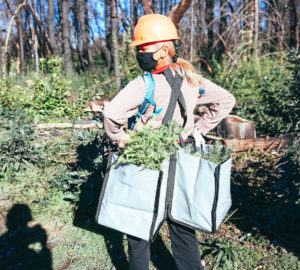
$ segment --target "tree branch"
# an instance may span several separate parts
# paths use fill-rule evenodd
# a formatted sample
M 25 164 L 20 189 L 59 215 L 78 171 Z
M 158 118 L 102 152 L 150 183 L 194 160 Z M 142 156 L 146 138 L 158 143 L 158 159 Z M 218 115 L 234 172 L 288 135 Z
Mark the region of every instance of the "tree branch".
M 176 26 L 177 26 L 179 22 L 185 13 L 189 8 L 192 3 L 192 0 L 181 0 L 181 2 L 176 5 L 170 12 L 168 17 L 172 20 L 175 25 Z
M 143 2 L 143 7 L 144 13 L 145 15 L 152 14 L 153 14 L 153 11 L 151 7 L 151 0 L 145 0 L 141 1 Z

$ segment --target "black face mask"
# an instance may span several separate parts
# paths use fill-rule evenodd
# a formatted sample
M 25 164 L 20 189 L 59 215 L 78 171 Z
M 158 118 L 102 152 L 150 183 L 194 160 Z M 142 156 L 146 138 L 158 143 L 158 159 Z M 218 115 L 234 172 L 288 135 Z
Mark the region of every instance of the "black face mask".
M 136 56 L 139 66 L 145 71 L 152 72 L 150 71 L 154 70 L 158 62 L 158 60 L 154 60 L 153 58 L 153 54 L 155 53 L 162 48 L 162 47 L 153 52 L 137 52 Z

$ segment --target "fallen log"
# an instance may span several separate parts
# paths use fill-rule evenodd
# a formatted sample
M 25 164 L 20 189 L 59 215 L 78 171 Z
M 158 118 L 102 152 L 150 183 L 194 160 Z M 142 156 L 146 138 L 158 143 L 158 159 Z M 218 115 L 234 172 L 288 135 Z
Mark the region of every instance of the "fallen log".
M 83 129 L 99 129 L 98 125 L 94 123 L 77 124 L 67 123 L 48 123 L 46 124 L 37 124 L 37 128 L 40 129 L 49 129 L 62 128 L 66 128 Z
M 226 147 L 230 149 L 235 152 L 247 151 L 248 150 L 254 148 L 258 150 L 265 150 L 265 151 L 277 149 L 275 150 L 278 151 L 283 148 L 284 148 L 289 145 L 292 145 L 294 138 L 294 136 L 290 135 L 286 135 L 277 138 L 271 137 L 252 139 L 241 139 L 243 140 L 235 139 L 221 139 Z
M 234 152 L 239 152 L 246 151 L 253 148 L 259 150 L 263 150 L 267 151 L 276 149 L 278 151 L 283 148 L 287 146 L 292 145 L 295 136 L 290 135 L 286 135 L 277 138 L 271 137 L 252 139 L 225 139 L 217 136 L 209 135 L 204 136 L 209 139 L 222 141 L 225 146 L 230 149 Z M 57 123 L 37 124 L 37 128 L 40 130 L 49 129 L 62 129 L 66 128 L 81 129 L 99 129 L 99 127 L 96 123 L 91 121 L 87 121 L 87 123 L 79 123 L 75 124 L 69 123 Z

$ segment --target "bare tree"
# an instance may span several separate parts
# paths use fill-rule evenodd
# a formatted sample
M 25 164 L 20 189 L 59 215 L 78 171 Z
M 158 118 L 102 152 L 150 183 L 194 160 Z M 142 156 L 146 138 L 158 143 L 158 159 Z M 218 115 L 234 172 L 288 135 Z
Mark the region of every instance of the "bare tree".
M 255 29 L 254 46 L 254 52 L 257 68 L 257 74 L 259 78 L 261 74 L 260 71 L 260 66 L 258 54 L 258 45 L 259 27 L 259 7 L 258 0 L 255 0 Z
M 20 27 L 20 22 L 18 18 L 18 15 L 21 9 L 28 5 L 28 0 L 26 0 L 18 6 L 15 12 L 13 12 L 12 7 L 9 1 L 7 0 L 6 1 L 7 5 L 12 15 L 12 17 L 10 21 L 7 33 L 5 44 L 4 61 L 4 65 L 5 75 L 8 76 L 8 43 L 12 28 L 12 24 L 15 20 L 19 37 L 19 43 L 17 43 L 17 49 L 18 55 L 17 64 L 17 71 L 19 75 L 21 71 L 20 64 L 21 66 L 25 63 L 23 63 L 24 59 L 24 52 L 23 52 L 23 56 L 21 52 L 21 46 L 23 51 L 23 35 L 23 34 Z
M 152 4 L 153 2 L 152 7 L 153 7 L 152 10 L 153 8 L 153 13 L 157 13 L 157 0 L 152 0 Z
M 214 41 L 214 4 L 215 0 L 206 0 L 205 18 L 207 29 L 207 40 L 208 38 L 207 45 L 207 50 L 209 54 L 210 55 L 211 55 L 213 47 Z
M 17 70 L 17 73 L 23 75 L 24 75 L 24 50 L 23 33 L 22 25 L 21 23 L 18 23 L 18 34 L 19 38 L 18 51 L 18 64 L 17 66 L 19 70 Z M 21 10 L 18 15 L 19 21 L 20 22 L 22 21 L 22 15 Z
M 191 6 L 192 0 L 182 0 L 174 7 L 173 7 L 169 14 L 169 18 L 173 21 L 173 23 L 177 26 L 179 22 L 185 13 L 189 8 Z
M 107 0 L 105 0 L 105 11 L 104 9 L 105 15 L 105 29 L 106 43 L 108 44 L 110 43 L 111 29 L 110 20 L 111 22 L 110 17 L 110 2 Z
M 77 6 L 76 13 L 80 27 L 79 37 L 80 36 L 78 47 L 79 46 L 80 55 L 81 57 L 83 66 L 87 67 L 88 65 L 89 67 L 88 45 L 89 45 L 87 38 L 87 34 L 85 20 L 85 0 L 77 0 Z
M 116 83 L 117 89 L 120 89 L 121 83 L 119 64 L 120 66 L 120 60 L 118 50 L 118 28 L 117 24 L 118 20 L 117 15 L 116 4 L 115 0 L 112 0 L 111 3 L 111 21 L 112 41 L 112 49 L 114 65 L 114 71 L 116 79 Z
M 38 13 L 35 10 L 34 6 L 28 5 L 28 9 L 29 9 L 33 17 L 35 24 L 36 28 L 35 31 L 38 37 L 39 43 L 40 45 L 44 50 L 45 51 L 41 50 L 41 51 L 45 57 L 51 55 L 51 51 L 50 48 L 51 46 L 49 38 L 47 33 L 45 24 L 42 20 Z M 32 1 L 32 4 L 34 4 L 34 1 Z
M 191 5 L 192 1 L 193 0 L 182 0 L 173 8 L 172 9 L 169 14 L 169 18 L 173 21 L 173 23 L 177 26 L 179 22 L 185 13 Z M 142 0 L 143 6 L 144 14 L 150 14 L 157 13 L 157 1 L 146 0 Z M 169 5 L 169 4 L 168 0 L 165 0 L 165 16 L 167 13 L 167 9 Z M 151 2 L 153 2 L 153 5 L 151 5 Z
M 138 20 L 138 8 L 140 1 L 141 0 L 132 0 L 133 12 L 133 24 L 136 25 Z
M 2 55 L 2 45 L 0 42 L 0 78 L 2 78 L 3 74 L 3 70 Z
M 24 8 L 27 4 L 28 6 L 28 0 L 26 0 L 22 3 L 19 2 L 19 5 L 15 12 L 13 12 L 13 9 L 11 4 L 9 0 L 6 0 L 6 3 L 9 9 L 12 16 L 12 18 L 11 22 L 15 21 L 18 35 L 18 42 L 16 45 L 18 58 L 17 56 L 17 73 L 23 75 L 24 73 L 24 51 L 23 36 L 23 32 L 21 24 L 21 17 L 20 13 L 23 7 Z M 5 67 L 7 67 L 7 47 L 8 43 L 6 43 L 5 56 Z M 8 35 L 7 35 L 9 38 L 10 33 L 8 30 Z
M 70 29 L 69 20 L 69 1 L 67 0 L 62 0 L 62 10 L 63 30 L 63 35 L 64 49 L 65 67 L 65 71 L 67 75 L 67 76 L 71 76 L 73 73 L 72 60 L 71 41 Z
M 298 19 L 296 6 L 296 0 L 289 0 L 290 16 L 290 27 L 289 46 L 292 47 L 299 47 L 299 32 Z M 299 6 L 298 7 L 299 9 Z
M 193 59 L 193 47 L 194 31 L 194 6 L 192 2 L 191 20 L 191 25 L 190 40 L 190 60 L 192 63 Z
M 85 1 L 84 10 L 85 14 L 85 18 L 84 23 L 85 23 L 86 39 L 87 52 L 89 61 L 89 65 L 93 64 L 93 60 L 91 48 L 90 43 L 91 38 L 90 33 L 89 21 L 88 6 L 88 0 L 83 0 Z
M 39 71 L 38 54 L 38 41 L 36 33 L 30 16 L 28 16 L 29 25 L 31 33 L 31 38 L 33 47 L 34 47 L 33 51 L 34 51 L 35 58 L 36 72 L 37 74 Z
M 55 35 L 55 0 L 48 0 L 48 10 L 49 14 L 48 17 L 49 33 L 49 37 L 52 50 L 55 55 L 58 55 L 57 43 Z
M 220 0 L 220 17 L 219 30 L 219 34 L 222 38 L 222 36 L 224 32 L 227 27 L 227 20 L 226 22 L 227 13 L 226 15 L 227 0 Z M 220 55 L 225 51 L 224 44 L 223 42 L 219 42 L 219 45 Z
M 153 14 L 153 11 L 151 7 L 151 0 L 145 0 L 141 1 L 143 2 L 143 7 L 144 13 L 145 15 L 149 14 Z

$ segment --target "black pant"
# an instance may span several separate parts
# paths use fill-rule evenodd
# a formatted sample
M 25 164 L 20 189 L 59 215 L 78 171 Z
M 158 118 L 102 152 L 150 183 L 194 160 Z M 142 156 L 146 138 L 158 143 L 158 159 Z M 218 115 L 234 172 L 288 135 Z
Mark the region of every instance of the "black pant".
M 201 265 L 199 247 L 197 238 L 194 230 L 185 227 L 168 220 L 168 224 L 171 241 L 171 245 L 175 262 L 179 270 L 204 270 L 203 266 Z M 147 241 L 128 235 L 127 235 L 129 251 L 129 270 L 149 270 L 150 254 L 150 243 Z

